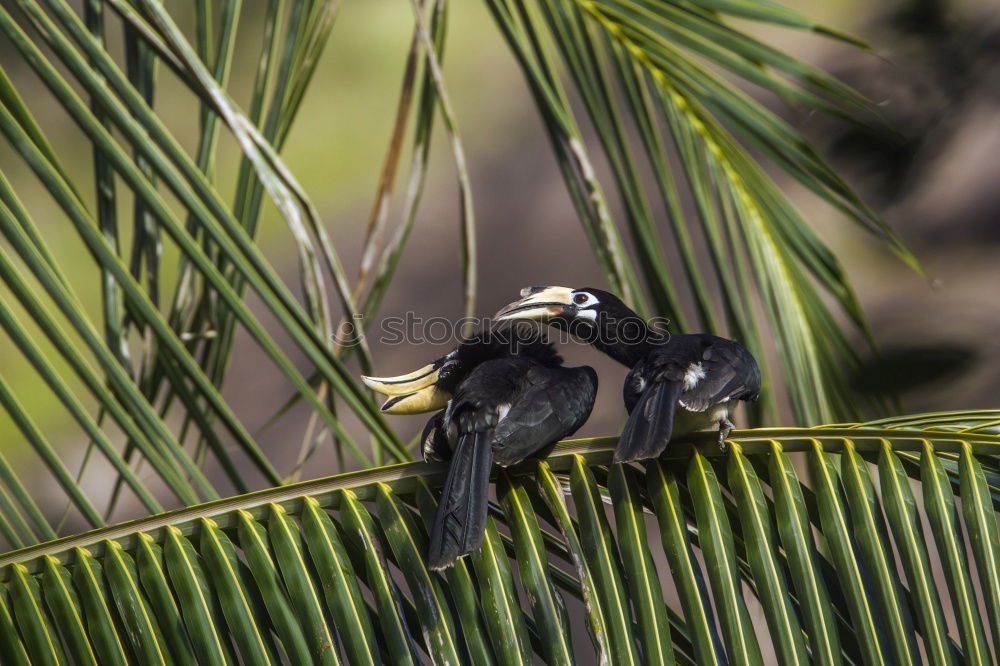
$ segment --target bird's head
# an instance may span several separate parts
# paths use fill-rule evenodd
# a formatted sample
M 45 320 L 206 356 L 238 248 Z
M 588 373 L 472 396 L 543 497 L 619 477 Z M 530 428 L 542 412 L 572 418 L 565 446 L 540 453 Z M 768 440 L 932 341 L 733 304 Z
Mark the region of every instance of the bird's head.
M 496 313 L 495 318 L 497 322 L 529 320 L 542 322 L 587 338 L 590 330 L 602 330 L 610 325 L 641 319 L 615 295 L 599 289 L 587 287 L 575 289 L 557 286 L 531 286 L 520 290 L 521 299 L 509 304 Z
M 657 334 L 648 327 L 646 322 L 615 295 L 599 289 L 587 287 L 577 289 L 557 286 L 535 286 L 522 289 L 519 300 L 509 304 L 495 314 L 496 322 L 508 322 L 528 320 L 542 322 L 559 329 L 569 331 L 573 336 L 599 348 L 627 365 L 631 365 L 635 352 L 654 340 Z
M 533 320 L 557 326 L 564 326 L 575 320 L 595 322 L 600 314 L 620 310 L 631 312 L 616 296 L 607 292 L 592 288 L 575 289 L 557 286 L 532 286 L 523 288 L 520 293 L 521 298 L 498 311 L 495 316 L 497 321 Z

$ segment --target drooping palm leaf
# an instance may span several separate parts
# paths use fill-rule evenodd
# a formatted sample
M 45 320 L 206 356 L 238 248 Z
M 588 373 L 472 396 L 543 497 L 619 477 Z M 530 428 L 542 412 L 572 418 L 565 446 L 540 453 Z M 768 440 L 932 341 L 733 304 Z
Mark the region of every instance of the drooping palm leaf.
M 83 18 L 62 0 L 24 1 L 0 8 L 0 27 L 12 53 L 19 54 L 93 146 L 98 207 L 92 212 L 79 193 L 89 188 L 90 174 L 71 173 L 32 116 L 32 105 L 4 73 L 0 80 L 0 116 L 4 137 L 74 226 L 80 250 L 92 256 L 102 276 L 103 311 L 96 317 L 83 306 L 73 281 L 54 260 L 50 244 L 5 177 L 0 178 L 0 217 L 14 263 L 5 263 L 4 277 L 24 310 L 60 353 L 56 359 L 32 345 L 15 310 L 4 316 L 4 328 L 51 389 L 66 404 L 98 453 L 116 468 L 120 479 L 154 511 L 160 506 L 129 468 L 141 456 L 175 495 L 169 502 L 193 503 L 219 495 L 201 471 L 209 449 L 234 489 L 243 493 L 260 478 L 273 485 L 282 478 L 220 394 L 235 330 L 243 327 L 310 404 L 339 444 L 363 461 L 368 458 L 347 433 L 323 396 L 331 391 L 362 419 L 378 447 L 398 460 L 410 457 L 365 393 L 335 355 L 324 270 L 335 279 L 348 318 L 355 308 L 335 251 L 309 203 L 268 142 L 283 143 L 333 22 L 337 2 L 296 3 L 287 13 L 275 2 L 269 7 L 258 74 L 249 117 L 235 105 L 224 88 L 236 39 L 255 40 L 261 37 L 240 31 L 241 3 L 226 1 L 217 30 L 211 28 L 207 2 L 196 13 L 197 48 L 192 46 L 159 4 L 89 2 Z M 299 304 L 253 241 L 264 193 L 270 195 L 289 224 L 302 260 L 305 307 Z M 199 149 L 190 157 L 155 111 L 155 71 L 159 66 L 188 85 L 191 97 L 201 102 Z M 245 286 L 251 287 L 298 349 L 314 362 L 320 388 L 305 379 L 241 299 Z M 212 171 L 220 125 L 235 135 L 246 155 L 232 206 L 224 202 Z M 67 486 L 70 477 L 40 430 L 20 416 L 15 421 L 52 473 Z M 162 234 L 180 250 L 177 282 L 161 310 L 164 267 L 160 259 Z M 100 40 L 115 14 L 125 22 L 126 63 L 115 62 Z M 55 368 L 68 363 L 101 410 L 96 420 L 76 405 L 75 391 Z M 133 248 L 124 248 L 111 196 L 134 200 Z M 101 425 L 107 419 L 129 438 L 124 453 L 111 444 Z M 74 488 L 69 500 L 96 526 L 100 520 Z M 166 205 L 161 183 L 184 204 L 184 220 Z M 142 337 L 141 354 L 131 347 L 129 329 L 134 326 Z M 167 423 L 176 409 L 185 417 L 179 430 Z M 124 136 L 128 150 L 112 137 L 113 132 Z M 80 337 L 66 335 L 66 324 Z
M 426 663 L 530 663 L 533 654 L 547 663 L 568 663 L 595 653 L 612 663 L 865 663 L 897 663 L 921 644 L 929 664 L 992 663 L 985 627 L 996 630 L 997 510 L 983 469 L 995 467 L 1000 445 L 994 412 L 923 415 L 895 425 L 880 423 L 735 431 L 725 455 L 712 443 L 673 446 L 665 459 L 638 468 L 609 465 L 614 438 L 562 442 L 548 459 L 499 472 L 497 497 L 482 550 L 443 574 L 426 570 L 423 554 L 434 503 L 429 489 L 443 482 L 443 466 L 413 463 L 369 470 L 213 502 L 12 552 L 0 558 L 0 649 L 16 664 L 70 659 L 83 663 L 121 663 L 130 656 L 165 664 L 234 656 L 251 663 Z M 586 613 L 591 640 L 571 633 L 566 614 Z M 926 564 L 939 558 L 947 562 L 945 588 Z M 793 460 L 804 457 L 814 470 L 810 480 L 800 479 Z M 968 531 L 975 568 L 965 560 L 962 531 Z M 753 627 L 744 618 L 762 611 L 767 627 Z M 957 455 L 954 472 L 941 465 L 943 454 Z M 921 512 L 931 521 L 933 539 L 922 533 Z M 946 615 L 957 617 L 958 634 L 949 634 Z M 897 577 L 893 551 L 901 552 L 902 579 Z M 994 433 L 978 427 L 993 421 Z M 882 566 L 880 551 L 894 566 Z M 903 464 L 913 454 L 919 465 Z

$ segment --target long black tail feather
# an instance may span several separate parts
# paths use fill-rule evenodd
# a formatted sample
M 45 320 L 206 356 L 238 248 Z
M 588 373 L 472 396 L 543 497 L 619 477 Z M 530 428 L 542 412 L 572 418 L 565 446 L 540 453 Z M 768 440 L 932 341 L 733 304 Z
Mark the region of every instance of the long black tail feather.
M 664 451 L 671 437 L 675 410 L 681 391 L 681 386 L 679 382 L 665 381 L 650 386 L 641 396 L 625 425 L 614 454 L 614 462 L 628 462 L 658 457 Z
M 460 435 L 452 457 L 447 477 L 431 531 L 427 565 L 432 569 L 441 569 L 450 566 L 461 556 L 477 550 L 482 544 L 487 516 L 489 481 L 492 458 L 490 439 L 491 430 Z

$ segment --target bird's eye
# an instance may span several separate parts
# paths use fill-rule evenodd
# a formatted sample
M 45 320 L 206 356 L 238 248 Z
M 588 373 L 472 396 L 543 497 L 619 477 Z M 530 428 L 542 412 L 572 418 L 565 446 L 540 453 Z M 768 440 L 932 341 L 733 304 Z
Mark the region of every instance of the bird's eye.
M 583 293 L 579 293 L 574 296 L 573 300 L 575 304 L 580 305 L 587 303 L 588 299 L 588 295 Z

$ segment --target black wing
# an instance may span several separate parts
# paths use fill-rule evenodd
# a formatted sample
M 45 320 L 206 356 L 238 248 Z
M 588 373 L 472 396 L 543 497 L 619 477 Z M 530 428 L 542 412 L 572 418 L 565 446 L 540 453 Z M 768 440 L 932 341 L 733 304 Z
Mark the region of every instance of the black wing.
M 732 400 L 756 400 L 760 390 L 760 374 L 756 361 L 747 349 L 735 341 L 706 334 L 673 335 L 668 342 L 655 348 L 633 368 L 627 377 L 623 391 L 623 398 L 630 414 L 645 391 L 661 383 L 675 382 L 682 386 L 678 401 L 690 411 L 703 411 L 713 405 Z
M 584 366 L 576 368 L 533 368 L 528 374 L 529 388 L 516 398 L 505 415 L 498 421 L 493 434 L 493 456 L 498 464 L 505 466 L 517 463 L 529 456 L 539 454 L 559 440 L 571 435 L 586 421 L 593 407 L 597 389 L 597 374 L 592 368 Z
M 633 368 L 627 377 L 623 390 L 623 398 L 630 415 L 616 448 L 615 462 L 624 462 L 659 456 L 671 438 L 675 411 L 678 405 L 690 411 L 703 411 L 713 406 L 733 399 L 756 400 L 760 389 L 760 374 L 755 360 L 743 346 L 734 341 L 705 334 L 673 335 L 668 342 L 655 348 Z
M 699 377 L 696 381 L 684 383 L 684 388 L 679 399 L 682 406 L 692 411 L 703 411 L 714 405 L 730 400 L 757 400 L 760 390 L 760 373 L 756 361 L 747 349 L 735 341 L 706 335 L 701 337 L 700 356 L 690 363 L 685 371 L 687 377 Z M 697 367 L 692 372 L 692 364 Z

